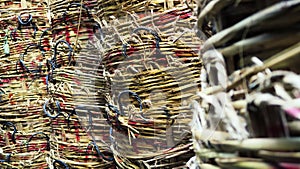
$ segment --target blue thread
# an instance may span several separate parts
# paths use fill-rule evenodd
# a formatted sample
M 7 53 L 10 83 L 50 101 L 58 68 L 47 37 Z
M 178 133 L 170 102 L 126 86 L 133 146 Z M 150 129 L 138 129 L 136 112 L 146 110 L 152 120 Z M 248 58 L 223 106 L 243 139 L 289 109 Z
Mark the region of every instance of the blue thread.
M 140 97 L 136 93 L 129 90 L 124 90 L 126 91 L 122 91 L 118 96 L 118 101 L 120 113 L 121 115 L 125 115 L 123 108 L 123 105 L 121 101 L 121 97 L 125 94 L 127 93 L 131 96 L 132 96 L 139 102 L 140 110 L 141 112 L 142 110 L 142 102 Z
M 64 43 L 68 46 L 69 50 L 68 59 L 70 65 L 71 61 L 71 55 L 73 51 L 72 47 L 70 45 L 67 41 L 63 40 L 58 41 L 55 45 L 54 50 L 54 55 L 52 60 L 51 61 L 55 66 L 56 69 L 58 66 L 56 61 L 57 57 L 56 59 L 57 52 L 57 48 L 60 43 Z
M 57 163 L 58 164 L 61 166 L 65 167 L 65 169 L 69 169 L 68 165 L 60 160 L 55 159 L 53 163 L 53 165 L 54 169 L 57 169 L 55 164 Z
M 93 141 L 91 141 L 88 145 L 86 149 L 86 154 L 88 154 L 87 151 L 88 151 L 88 147 L 91 145 L 93 145 L 95 148 L 99 157 L 100 155 L 104 160 L 109 161 L 113 161 L 113 158 L 112 157 L 108 158 L 104 156 L 104 155 L 100 150 L 96 143 Z
M 27 152 L 28 150 L 28 145 L 30 141 L 31 141 L 34 136 L 39 135 L 39 134 L 44 136 L 44 137 L 47 141 L 47 146 L 46 150 L 48 150 L 49 152 L 50 148 L 50 141 L 49 143 L 50 138 L 48 137 L 49 136 L 42 132 L 38 132 L 34 134 L 29 138 L 29 139 L 26 144 L 27 146 Z
M 160 42 L 162 41 L 157 32 L 149 28 L 143 27 L 140 27 L 136 28 L 134 31 L 133 29 L 133 33 L 137 33 L 139 31 L 143 30 L 148 32 L 154 36 L 156 41 L 156 48 L 158 51 L 159 54 L 160 52 L 160 47 L 159 42 Z
M 12 136 L 12 141 L 15 145 L 16 143 L 15 135 L 17 132 L 17 130 L 15 126 L 12 122 L 5 122 L 3 125 L 3 130 L 5 126 L 12 127 L 13 127 L 13 131 L 14 129 Z
M 57 114 L 53 116 L 53 115 L 50 114 L 47 110 L 46 106 L 48 105 L 49 101 L 50 100 L 46 100 L 43 106 L 43 110 L 45 114 L 49 117 L 53 119 L 57 118 L 58 116 L 62 114 L 61 111 L 60 105 L 59 101 L 56 101 L 57 110 Z M 54 112 L 54 110 L 51 111 Z

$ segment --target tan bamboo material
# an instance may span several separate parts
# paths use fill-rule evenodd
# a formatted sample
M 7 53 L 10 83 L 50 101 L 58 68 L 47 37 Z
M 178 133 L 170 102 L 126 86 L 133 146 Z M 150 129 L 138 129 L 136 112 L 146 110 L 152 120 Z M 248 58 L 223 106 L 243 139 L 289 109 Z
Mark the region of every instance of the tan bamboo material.
M 98 38 L 102 38 L 102 32 L 101 27 L 98 22 L 97 23 L 93 14 L 92 15 L 93 4 L 96 2 L 90 1 L 79 1 L 81 2 L 73 1 L 64 1 L 60 2 L 58 1 L 50 2 L 51 16 L 51 29 L 53 40 L 57 42 L 61 40 L 68 42 L 71 47 L 72 47 L 73 51 L 79 53 L 83 49 L 87 48 L 88 42 L 92 40 L 94 37 Z
M 91 14 L 95 15 L 98 20 L 104 23 L 111 21 L 114 18 L 118 18 L 123 16 L 124 12 L 127 13 L 141 13 L 153 11 L 157 11 L 162 12 L 175 7 L 178 5 L 188 3 L 181 0 L 164 1 L 158 0 L 146 1 L 148 0 L 134 1 L 122 1 L 118 2 L 112 1 L 107 1 L 101 0 L 99 1 L 83 1 L 83 4 L 89 9 Z M 80 3 L 80 1 L 64 1 L 52 0 L 54 1 L 50 1 L 50 7 L 52 12 L 55 16 L 59 14 L 59 13 L 63 11 L 63 8 L 65 8 L 71 3 Z M 191 6 L 195 5 L 195 1 L 191 1 Z
M 105 35 L 101 44 L 100 50 L 103 67 L 106 71 L 104 75 L 109 81 L 109 91 L 98 93 L 99 97 L 104 98 L 100 103 L 102 104 L 101 111 L 106 118 L 110 128 L 110 132 L 109 136 L 112 142 L 114 155 L 117 165 L 122 168 L 137 168 L 141 167 L 150 168 L 163 168 L 185 166 L 186 160 L 190 158 L 193 153 L 187 140 L 191 137 L 188 124 L 192 116 L 192 112 L 186 103 L 190 102 L 190 98 L 200 89 L 200 83 L 199 79 L 202 69 L 202 63 L 197 54 L 199 51 L 199 46 L 203 41 L 192 31 L 195 24 L 195 20 L 193 20 L 193 11 L 186 5 L 180 5 L 164 12 L 154 12 L 147 16 L 140 14 L 129 14 L 124 11 L 124 17 L 117 17 L 102 27 L 102 29 Z M 171 151 L 176 148 L 175 152 Z M 117 114 L 121 112 L 125 114 Z
M 190 143 L 184 143 L 176 146 L 171 149 L 165 150 L 164 152 L 155 154 L 155 157 L 151 156 L 129 156 L 125 157 L 120 155 L 116 152 L 114 152 L 114 157 L 115 155 L 116 162 L 120 168 L 130 168 L 134 169 L 141 168 L 186 168 L 185 164 L 189 157 L 193 154 Z
M 292 72 L 286 71 L 272 71 L 266 67 L 257 71 L 253 71 L 246 76 L 242 76 L 248 69 L 238 71 L 231 75 L 229 80 L 225 75 L 225 84 L 230 84 L 232 79 L 235 83 L 234 88 L 232 85 L 226 94 L 223 90 L 216 90 L 212 93 L 210 88 L 203 89 L 211 92 L 203 93 L 198 93 L 199 101 L 193 101 L 192 106 L 194 114 L 191 125 L 194 139 L 194 148 L 197 158 L 192 160 L 201 166 L 207 163 L 214 164 L 212 160 L 218 165 L 209 167 L 231 167 L 242 168 L 243 166 L 256 168 L 265 167 L 292 165 L 299 166 L 296 155 L 298 151 L 297 144 L 299 132 L 298 127 L 298 108 L 297 104 L 298 100 L 299 87 L 298 83 L 300 76 Z M 221 78 L 217 81 L 211 77 L 209 86 L 216 87 L 217 84 L 222 88 L 222 82 Z M 216 71 L 210 71 L 210 74 L 215 76 L 225 71 L 224 63 L 223 62 L 223 66 L 218 67 L 220 72 Z M 284 58 L 284 55 L 278 55 L 278 58 L 274 57 L 266 62 L 275 64 L 276 59 L 280 58 Z M 205 66 L 213 68 L 216 64 L 210 63 Z M 257 153 L 261 155 L 251 155 L 251 153 Z M 210 116 L 215 118 L 210 122 Z M 238 154 L 250 153 L 244 156 Z M 265 66 L 272 67 L 270 63 Z M 292 157 L 287 161 L 287 156 Z M 228 89 L 228 86 L 223 86 Z M 295 153 L 288 153 L 291 151 Z
M 298 121 L 297 94 L 299 90 L 297 83 L 300 77 L 292 71 L 298 72 L 298 68 L 292 65 L 298 62 L 296 58 L 299 54 L 299 43 L 296 26 L 300 17 L 295 17 L 284 24 L 280 21 L 293 16 L 299 7 L 299 1 L 291 1 L 287 3 L 276 3 L 270 6 L 266 5 L 256 9 L 250 14 L 242 14 L 240 20 L 232 20 L 224 17 L 230 8 L 238 9 L 245 5 L 247 1 L 211 1 L 207 3 L 202 2 L 201 11 L 198 21 L 198 27 L 204 31 L 203 26 L 214 19 L 213 27 L 218 30 L 204 44 L 202 51 L 203 64 L 206 69 L 206 76 L 202 81 L 207 87 L 198 93 L 191 105 L 194 113 L 193 120 L 191 124 L 193 136 L 194 148 L 196 156 L 190 160 L 189 166 L 208 168 L 271 168 L 275 166 L 283 167 L 288 166 L 300 167 L 297 159 Z M 234 11 L 232 16 L 240 11 Z M 285 14 L 285 10 L 290 11 Z
M 92 107 L 92 112 L 81 111 L 80 107 L 90 108 L 96 104 L 96 100 L 92 103 L 87 99 L 98 90 L 105 90 L 100 83 L 96 86 L 88 81 L 90 77 L 95 78 L 100 73 L 99 64 L 99 56 L 95 53 L 79 59 L 78 52 L 86 47 L 84 43 L 91 39 L 91 32 L 95 28 L 95 33 L 99 33 L 99 27 L 90 27 L 91 21 L 86 19 L 84 12 L 80 12 L 83 17 L 77 17 L 77 13 L 73 11 L 67 13 L 68 21 L 73 24 L 68 29 L 63 21 L 58 23 L 53 16 L 55 11 L 51 12 L 50 1 L 40 2 L 22 0 L 13 2 L 2 2 L 1 9 L 1 54 L 0 68 L 1 72 L 1 94 L 0 113 L 1 129 L 1 161 L 0 168 L 52 168 L 56 166 L 74 168 L 111 168 L 114 161 L 108 143 L 98 143 L 108 137 L 109 129 L 96 124 L 105 124 L 105 120 L 95 120 L 95 125 L 89 126 L 79 122 L 77 114 L 83 113 L 98 116 L 99 110 Z M 87 131 L 96 130 L 91 138 Z M 98 144 L 90 144 L 93 138 Z M 78 65 L 75 69 L 75 60 Z
M 31 1 L 27 0 L 19 0 L 15 1 L 9 0 L 4 0 L 0 2 L 1 4 L 1 8 L 5 9 L 10 8 L 12 9 L 19 8 L 25 9 L 32 8 L 45 7 L 45 3 L 41 2 L 42 1 L 30 0 Z
M 27 118 L 34 116 L 28 114 L 27 116 L 23 121 L 17 118 L 13 119 L 5 119 L 4 124 L 2 120 L 1 123 L 3 123 L 0 131 L 1 137 L 1 142 L 0 140 L 1 148 L 1 160 L 5 160 L 1 164 L 1 168 L 16 168 L 33 167 L 48 168 L 47 160 L 50 146 L 49 138 L 50 128 L 48 127 L 49 123 L 46 119 L 39 118 L 38 120 Z
M 1 7 L 1 38 L 0 42 L 1 48 L 1 67 L 0 65 L 1 74 L 14 74 L 16 67 L 16 63 L 19 59 L 23 59 L 23 54 L 25 54 L 25 62 L 31 62 L 36 59 L 38 60 L 34 55 L 38 52 L 41 56 L 42 53 L 35 50 L 31 48 L 25 53 L 26 49 L 29 45 L 34 44 L 41 46 L 41 49 L 48 50 L 44 54 L 46 56 L 51 55 L 50 47 L 51 43 L 50 39 L 51 33 L 45 33 L 46 29 L 50 28 L 49 19 L 47 16 L 48 11 L 46 4 L 42 4 L 39 6 L 29 8 L 29 6 L 25 8 L 23 6 L 19 7 L 12 7 L 6 8 L 6 6 Z M 19 2 L 15 1 L 14 5 L 18 6 Z M 31 1 L 32 4 L 36 2 Z
M 30 167 L 31 168 L 43 168 L 47 169 L 49 165 L 48 165 L 47 161 L 49 157 L 48 156 L 46 152 L 41 152 L 38 151 L 34 152 L 23 152 L 12 154 L 9 158 L 10 161 L 8 162 L 4 162 L 1 165 L 2 168 L 14 168 L 14 169 Z M 7 153 L 2 154 L 2 153 L 0 154 L 4 156 L 4 157 L 8 155 Z M 13 147 L 13 149 L 17 149 L 20 147 Z
M 147 168 L 206 168 L 210 169 L 229 168 L 299 168 L 300 96 L 299 56 L 300 52 L 299 31 L 299 0 L 282 1 L 274 0 L 202 0 L 198 1 L 168 0 L 124 0 L 118 1 L 90 0 L 64 1 L 58 0 L 36 1 L 23 0 L 15 1 L 5 0 L 0 2 L 0 161 L 0 168 L 113 168 L 132 169 Z
M 261 2 L 251 1 L 256 5 L 255 10 L 247 14 L 237 20 L 231 19 L 235 16 L 242 16 L 239 12 L 242 8 L 247 6 L 248 1 L 216 1 L 210 1 L 207 5 L 202 6 L 202 11 L 199 16 L 198 21 L 198 28 L 200 28 L 206 25 L 203 23 L 213 22 L 211 18 L 217 18 L 218 22 L 214 22 L 217 29 L 217 33 L 208 39 L 204 45 L 203 49 L 206 50 L 213 47 L 220 51 L 225 58 L 228 64 L 227 68 L 230 75 L 234 71 L 251 65 L 251 57 L 255 56 L 264 61 L 274 54 L 279 52 L 298 43 L 299 42 L 298 33 L 299 18 L 298 14 L 299 8 L 299 1 L 296 0 L 288 2 L 265 1 Z M 296 66 L 298 62 L 296 60 L 294 64 L 290 62 L 289 66 L 285 65 L 280 67 L 282 69 L 288 69 L 299 72 Z M 236 14 L 232 13 L 231 8 L 236 10 Z M 251 10 L 250 3 L 249 5 L 248 5 Z M 225 17 L 227 13 L 229 16 Z
M 94 143 L 91 139 L 87 134 L 84 128 L 80 126 L 80 121 L 74 115 L 67 120 L 67 119 L 61 116 L 51 120 L 52 135 L 51 136 L 52 140 L 51 149 L 53 152 L 52 157 L 55 159 L 59 159 L 72 168 L 109 168 L 112 164 L 112 155 L 110 151 L 109 146 L 103 143 L 97 142 L 97 150 L 94 144 L 89 143 Z
M 106 125 L 106 121 L 99 109 L 105 107 L 98 102 L 97 92 L 101 91 L 104 92 L 107 90 L 105 85 L 106 81 L 104 77 L 98 76 L 103 74 L 103 69 L 100 68 L 99 59 L 96 51 L 91 51 L 83 49 L 80 53 L 75 56 L 76 65 L 72 65 L 60 61 L 61 66 L 60 68 L 56 68 L 48 74 L 49 79 L 47 87 L 48 95 L 45 101 L 46 108 L 48 118 L 51 119 L 52 138 L 51 147 L 53 154 L 51 155 L 53 159 L 58 159 L 63 162 L 68 166 L 72 168 L 110 168 L 113 164 L 114 160 L 109 145 L 109 126 Z M 68 60 L 68 55 L 62 55 L 62 61 Z M 98 79 L 97 84 L 94 79 Z M 65 47 L 63 44 L 61 47 Z

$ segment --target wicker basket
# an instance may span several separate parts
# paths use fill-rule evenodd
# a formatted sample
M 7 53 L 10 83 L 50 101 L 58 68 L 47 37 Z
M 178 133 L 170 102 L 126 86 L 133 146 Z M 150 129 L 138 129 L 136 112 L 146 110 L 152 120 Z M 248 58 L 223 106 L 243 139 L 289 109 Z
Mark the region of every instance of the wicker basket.
M 100 48 L 100 52 L 103 53 L 101 59 L 106 71 L 105 77 L 109 79 L 110 84 L 108 93 L 103 92 L 99 93 L 99 97 L 105 98 L 104 107 L 102 110 L 103 115 L 111 127 L 110 134 L 111 139 L 116 162 L 119 167 L 126 168 L 150 167 L 167 168 L 184 166 L 187 159 L 191 157 L 193 153 L 190 149 L 190 145 L 188 141 L 190 134 L 188 124 L 191 118 L 192 113 L 186 103 L 190 102 L 189 98 L 200 89 L 199 77 L 201 72 L 201 62 L 197 54 L 199 50 L 199 45 L 202 41 L 192 31 L 195 21 L 192 16 L 192 11 L 185 5 L 179 6 L 161 13 L 153 13 L 149 16 L 130 14 L 124 12 L 124 17 L 119 17 L 103 26 L 104 39 Z M 168 155 L 172 156 L 172 152 L 174 156 L 169 158 Z
M 109 128 L 105 126 L 105 120 L 101 121 L 102 118 L 99 119 L 101 105 L 97 105 L 98 101 L 94 95 L 97 90 L 104 90 L 103 86 L 94 85 L 94 83 L 89 81 L 96 77 L 100 70 L 96 71 L 90 67 L 94 64 L 91 61 L 96 58 L 91 55 L 84 57 L 83 54 L 81 58 L 79 56 L 75 66 L 65 66 L 63 65 L 59 68 L 55 68 L 47 77 L 48 81 L 47 89 L 49 96 L 44 105 L 44 112 L 51 120 L 51 128 L 53 133 L 52 137 L 52 145 L 51 149 L 53 153 L 52 157 L 61 161 L 71 168 L 111 168 L 113 163 L 113 159 L 109 148 L 109 144 L 104 143 L 109 141 L 108 136 Z M 90 151 L 90 149 L 94 150 L 96 147 L 96 151 Z M 93 144 L 90 145 L 91 139 Z M 93 143 L 97 140 L 97 144 Z
M 237 15 L 243 17 L 238 20 L 232 20 L 219 17 L 229 13 L 228 9 L 232 9 L 234 1 L 211 1 L 202 7 L 198 22 L 201 29 L 206 23 L 215 17 L 220 20 L 213 26 L 218 30 L 204 44 L 202 52 L 203 63 L 208 76 L 201 81 L 209 86 L 198 93 L 198 97 L 192 104 L 194 114 L 192 128 L 196 158 L 191 159 L 190 166 L 206 168 L 280 168 L 299 167 L 299 162 L 295 155 L 298 151 L 297 135 L 299 126 L 297 126 L 297 100 L 299 91 L 297 83 L 299 76 L 292 72 L 284 71 L 274 71 L 278 69 L 299 71 L 298 67 L 293 67 L 292 61 L 298 62 L 296 58 L 299 54 L 299 38 L 293 34 L 293 27 L 299 25 L 299 17 L 287 20 L 299 10 L 299 1 L 282 2 L 271 6 L 256 7 L 253 12 L 242 15 L 236 10 Z M 241 8 L 247 4 L 242 1 L 236 4 L 235 8 Z M 280 43 L 275 43 L 277 38 L 281 39 Z M 290 36 L 287 31 L 292 32 Z M 272 4 L 275 2 L 267 1 Z
M 89 137 L 84 129 L 85 125 L 81 127 L 76 113 L 80 113 L 79 109 L 82 104 L 89 107 L 89 102 L 85 99 L 91 96 L 90 92 L 95 92 L 98 88 L 91 85 L 88 86 L 84 84 L 90 77 L 77 77 L 85 75 L 94 76 L 90 74 L 92 66 L 99 65 L 96 61 L 100 59 L 91 55 L 79 59 L 78 54 L 81 48 L 85 47 L 85 42 L 90 39 L 90 35 L 86 36 L 91 30 L 98 33 L 100 26 L 89 27 L 85 23 L 85 14 L 82 18 L 68 18 L 76 16 L 76 12 L 65 12 L 67 21 L 73 23 L 73 27 L 65 29 L 66 24 L 62 23 L 54 22 L 56 18 L 49 19 L 51 13 L 47 3 L 40 3 L 45 6 L 40 6 L 34 2 L 26 3 L 31 7 L 28 9 L 19 9 L 13 8 L 19 4 L 16 0 L 15 4 L 10 4 L 5 2 L 7 6 L 1 6 L 1 16 L 7 16 L 0 21 L 4 31 L 1 31 L 1 46 L 9 44 L 9 53 L 7 49 L 1 49 L 0 72 L 1 70 L 1 91 L 0 120 L 3 125 L 8 121 L 14 123 L 17 131 L 11 130 L 14 126 L 5 125 L 2 132 L 5 136 L 0 138 L 1 150 L 1 159 L 0 168 L 46 168 L 51 167 L 94 168 L 111 168 L 113 163 L 113 159 L 107 144 L 93 144 L 89 145 L 91 138 L 100 141 L 99 137 Z M 59 36 L 69 30 L 77 28 L 78 24 L 74 24 L 75 19 L 81 19 L 80 35 L 60 37 Z M 47 150 L 38 149 L 40 145 L 44 146 L 44 140 L 38 141 L 40 134 L 37 135 L 33 132 L 42 132 L 47 134 Z M 79 78 L 84 85 L 77 84 Z M 77 138 L 81 139 L 74 142 L 71 138 Z M 76 59 L 78 67 L 74 68 Z M 100 114 L 98 111 L 92 111 L 96 114 Z M 109 131 L 109 127 L 105 133 L 108 135 Z M 70 33 L 77 34 L 76 30 Z M 101 136 L 104 133 L 95 133 Z M 29 139 L 31 144 L 26 144 Z M 100 156 L 104 154 L 105 159 Z M 30 145 L 27 150 L 26 145 Z M 10 5 L 10 9 L 6 9 Z

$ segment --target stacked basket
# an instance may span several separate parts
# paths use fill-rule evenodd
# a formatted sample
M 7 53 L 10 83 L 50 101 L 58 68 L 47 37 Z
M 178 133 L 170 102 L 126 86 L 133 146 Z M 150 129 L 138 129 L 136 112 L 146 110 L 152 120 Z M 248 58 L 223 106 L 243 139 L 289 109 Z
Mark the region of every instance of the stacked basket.
M 174 2 L 173 6 L 169 4 L 170 9 L 162 11 L 164 8 L 146 11 L 148 6 L 151 10 L 151 5 L 132 11 L 121 11 L 105 23 L 102 28 L 104 35 L 104 39 L 99 48 L 102 55 L 101 61 L 106 71 L 105 75 L 108 79 L 110 83 L 110 93 L 99 93 L 99 97 L 105 98 L 104 104 L 106 107 L 102 109 L 103 116 L 107 118 L 107 123 L 111 126 L 110 135 L 113 146 L 112 147 L 116 163 L 122 168 L 180 168 L 184 167 L 187 160 L 193 155 L 190 142 L 191 135 L 188 124 L 190 121 L 192 113 L 188 106 L 190 99 L 196 92 L 200 90 L 200 83 L 199 79 L 201 71 L 202 65 L 201 61 L 198 57 L 199 45 L 202 41 L 193 31 L 195 24 L 195 20 L 192 9 L 187 4 Z M 138 14 L 139 10 L 147 12 Z M 104 15 L 100 20 L 105 19 Z M 156 7 L 160 6 L 159 2 Z
M 99 59 L 97 53 L 79 58 L 79 54 L 86 45 L 93 32 L 99 34 L 100 26 L 93 21 L 88 11 L 84 11 L 84 5 L 73 2 L 68 3 L 67 7 L 60 13 L 50 11 L 54 3 L 48 2 L 25 1 L 4 1 L 5 6 L 1 6 L 1 27 L 3 27 L 1 34 L 1 64 L 0 68 L 1 74 L 1 103 L 0 107 L 1 135 L 0 139 L 1 145 L 1 155 L 0 168 L 55 168 L 59 166 L 65 168 L 111 168 L 113 160 L 107 144 L 103 143 L 95 144 L 85 131 L 84 124 L 80 125 L 77 114 L 83 113 L 97 115 L 99 106 L 95 106 L 96 98 L 92 103 L 87 100 L 97 90 L 103 89 L 103 86 L 97 87 L 89 83 L 89 77 L 96 77 L 99 73 Z M 78 17 L 74 9 L 79 9 L 83 17 Z M 86 109 L 89 109 L 90 113 L 85 113 Z M 104 133 L 98 133 L 101 137 Z M 99 140 L 102 138 L 94 138 Z
M 0 36 L 0 128 L 0 168 L 170 168 L 260 168 L 300 168 L 299 159 L 300 78 L 298 69 L 300 51 L 299 32 L 300 14 L 300 0 L 281 1 L 277 0 L 256 1 L 252 0 L 199 0 L 198 5 L 199 17 L 195 17 L 195 2 L 178 0 L 130 0 L 108 1 L 101 0 L 73 1 L 50 0 L 46 1 L 31 1 L 25 0 L 15 1 L 5 0 L 0 2 Z M 209 37 L 204 43 L 203 34 Z
M 50 33 L 52 31 L 53 39 L 56 42 L 54 46 L 54 55 L 51 59 L 49 66 L 47 89 L 49 96 L 44 105 L 46 114 L 51 118 L 52 140 L 51 149 L 53 152 L 52 157 L 59 160 L 72 168 L 109 168 L 113 167 L 113 160 L 111 152 L 109 148 L 109 144 L 105 143 L 105 134 L 109 133 L 109 128 L 105 129 L 105 126 L 101 120 L 95 121 L 93 117 L 98 117 L 102 115 L 99 111 L 101 106 L 98 103 L 95 93 L 100 90 L 105 92 L 105 86 L 101 85 L 96 85 L 93 79 L 98 77 L 99 81 L 105 81 L 101 77 L 102 73 L 99 67 L 99 52 L 94 50 L 92 42 L 97 40 L 100 36 L 101 30 L 100 25 L 95 22 L 88 7 L 83 4 L 76 2 L 70 2 L 63 5 L 59 1 L 50 3 L 51 12 L 52 16 Z M 93 132 L 99 127 L 104 130 Z M 95 135 L 88 135 L 87 132 L 93 133 Z
M 45 62 L 42 61 L 49 55 L 51 55 L 51 51 L 48 51 L 44 42 L 40 38 L 48 38 L 42 36 L 43 30 L 49 27 L 46 15 L 47 9 L 45 5 L 39 2 L 32 1 L 27 3 L 22 1 L 3 1 L 1 7 L 1 64 L 0 68 L 1 74 L 1 99 L 0 107 L 1 135 L 0 139 L 1 145 L 1 168 L 23 168 L 34 167 L 47 168 L 50 161 L 49 156 L 50 147 L 49 136 L 50 131 L 48 119 L 44 118 L 40 104 L 45 94 L 46 85 L 44 82 L 45 77 L 44 70 Z

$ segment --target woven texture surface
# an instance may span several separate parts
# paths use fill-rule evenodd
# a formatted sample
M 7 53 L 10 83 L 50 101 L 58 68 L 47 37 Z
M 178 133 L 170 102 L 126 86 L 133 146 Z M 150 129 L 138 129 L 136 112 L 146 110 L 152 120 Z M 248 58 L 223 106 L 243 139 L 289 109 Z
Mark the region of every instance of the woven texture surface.
M 203 64 L 207 72 L 207 88 L 203 89 L 204 92 L 196 94 L 198 98 L 193 104 L 194 117 L 192 127 L 195 155 L 190 162 L 193 167 L 208 168 L 280 168 L 299 167 L 299 158 L 294 158 L 298 151 L 297 145 L 298 135 L 296 124 L 298 124 L 298 111 L 299 87 L 298 83 L 299 79 L 299 67 L 294 65 L 299 64 L 299 41 L 298 34 L 293 31 L 299 32 L 299 16 L 298 16 L 300 1 L 290 1 L 286 2 L 278 1 L 216 1 L 200 1 L 199 6 L 198 27 L 209 37 L 202 47 Z M 241 10 L 246 8 L 251 10 Z
M 171 0 L 49 0 L 41 1 L 25 0 L 15 1 L 5 0 L 0 3 L 0 168 L 77 168 L 81 169 L 90 168 L 175 168 L 207 169 L 230 168 L 299 168 L 299 145 L 300 91 L 299 46 L 300 0 L 285 1 L 271 0 L 260 1 L 248 0 L 201 0 L 197 1 Z
M 192 113 L 188 107 L 189 98 L 200 89 L 199 77 L 202 69 L 201 61 L 198 56 L 199 46 L 203 41 L 198 38 L 194 30 L 196 21 L 191 6 L 195 8 L 195 3 L 186 3 L 182 1 L 96 1 L 49 1 L 39 2 L 24 0 L 20 1 L 1 1 L 1 63 L 1 112 L 0 116 L 1 128 L 1 168 L 113 168 L 117 166 L 124 168 L 154 167 L 159 168 L 184 167 L 186 162 L 194 154 L 190 143 L 191 133 L 188 125 Z M 127 96 L 120 98 L 122 103 L 115 100 L 123 91 L 136 94 L 138 100 Z M 123 114 L 119 116 L 112 108 L 120 109 Z M 145 80 L 136 81 L 141 78 Z

